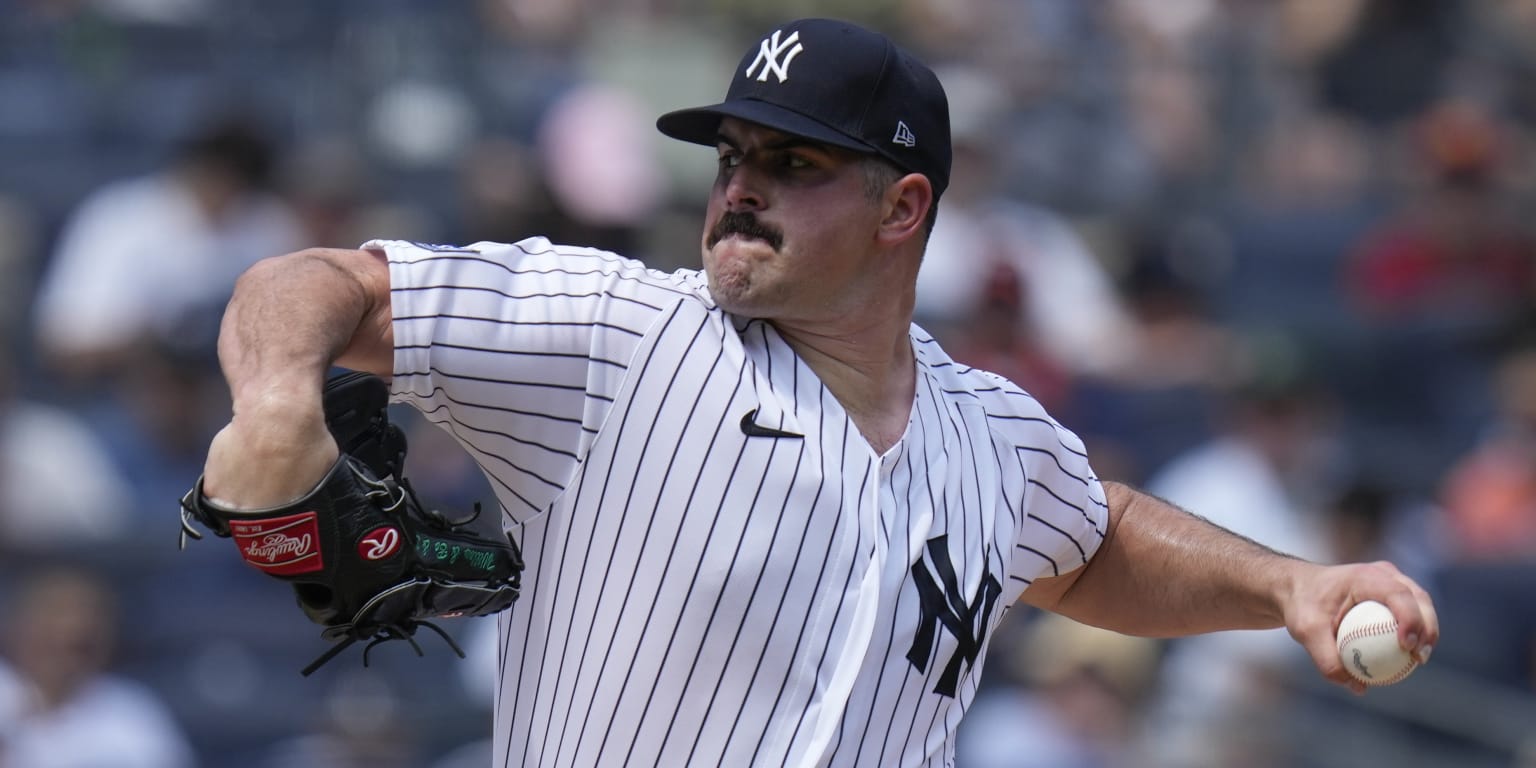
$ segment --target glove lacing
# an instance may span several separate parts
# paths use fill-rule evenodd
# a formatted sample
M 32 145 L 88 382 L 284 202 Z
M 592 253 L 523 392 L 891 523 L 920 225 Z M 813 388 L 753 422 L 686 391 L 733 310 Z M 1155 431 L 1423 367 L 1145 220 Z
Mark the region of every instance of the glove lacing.
M 430 621 L 408 618 L 400 622 L 385 624 L 373 623 L 367 632 L 358 630 L 359 619 L 370 613 L 380 602 L 398 592 L 429 582 L 423 578 L 398 584 L 375 595 L 359 609 L 353 621 L 326 628 L 321 634 L 324 639 L 338 642 L 300 672 L 306 677 L 359 641 L 371 638 L 363 650 L 363 666 L 368 667 L 370 651 L 379 644 L 393 640 L 405 640 L 419 657 L 424 657 L 424 652 L 413 636 L 418 627 L 427 627 L 441 637 L 459 658 L 466 658 L 463 650 L 445 630 Z M 392 513 L 398 511 L 408 498 L 416 508 L 421 509 L 428 520 L 446 530 L 470 523 L 482 512 L 480 503 L 476 502 L 471 516 L 462 522 L 450 522 L 440 511 L 423 507 L 407 479 L 388 476 L 378 479 L 370 477 L 349 461 L 348 467 L 361 483 L 368 485 L 367 496 L 387 502 L 380 509 Z
M 351 622 L 326 628 L 321 634 L 324 639 L 338 642 L 300 672 L 307 677 L 358 641 L 370 639 L 363 652 L 363 665 L 368 667 L 370 651 L 379 644 L 393 640 L 405 640 L 419 657 L 424 657 L 424 652 L 413 636 L 417 628 L 425 626 L 441 637 L 459 658 L 465 658 L 464 651 L 445 630 L 430 621 L 408 618 L 403 621 L 387 624 L 373 624 L 372 629 L 365 632 L 358 629 L 358 622 L 384 599 L 398 592 L 428 582 L 422 578 L 396 585 L 377 594 L 361 607 Z M 481 515 L 482 505 L 475 501 L 471 514 L 462 521 L 449 520 L 441 511 L 423 506 L 407 479 L 394 477 L 374 478 L 359 470 L 355 461 L 348 460 L 346 466 L 360 482 L 368 487 L 366 496 L 387 502 L 379 508 L 393 514 L 402 508 L 408 498 L 430 523 L 447 532 L 472 523 Z M 184 551 L 188 537 L 200 541 L 204 536 L 191 524 L 194 520 L 222 535 L 227 535 L 212 517 L 201 512 L 199 500 L 202 496 L 203 480 L 201 476 L 193 487 L 180 501 L 180 531 L 178 547 Z
M 466 658 L 463 650 L 446 631 L 430 621 L 408 618 L 401 622 L 374 626 L 366 633 L 358 630 L 356 621 L 326 628 L 321 634 L 324 639 L 338 642 L 302 670 L 301 674 L 307 677 L 348 648 L 366 638 L 371 638 L 363 652 L 363 666 L 369 666 L 369 653 L 378 644 L 392 640 L 405 640 L 419 657 L 424 657 L 424 652 L 413 636 L 416 629 L 423 626 L 432 630 L 445 641 L 452 651 L 460 658 Z M 387 589 L 370 599 L 358 612 L 359 617 L 365 615 L 383 599 L 395 593 L 426 582 L 426 580 L 412 580 Z

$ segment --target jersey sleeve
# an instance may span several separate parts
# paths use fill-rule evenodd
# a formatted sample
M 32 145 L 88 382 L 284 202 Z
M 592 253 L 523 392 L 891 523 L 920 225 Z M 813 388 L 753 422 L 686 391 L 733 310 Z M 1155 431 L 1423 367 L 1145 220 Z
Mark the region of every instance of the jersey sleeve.
M 446 429 L 484 468 L 509 515 L 518 521 L 539 513 L 563 491 L 604 420 L 642 336 L 664 309 L 693 295 L 686 281 L 603 251 L 557 246 L 539 238 L 508 244 L 483 243 L 458 247 L 375 240 L 363 246 L 388 257 L 395 355 L 392 388 L 394 399 L 414 405 L 430 420 Z
M 1102 485 L 1092 468 L 1081 438 L 1054 420 L 1035 399 L 1000 377 L 994 377 L 1002 386 L 1002 407 L 994 412 L 993 422 L 1001 459 L 1005 465 L 1005 495 L 1011 505 L 1016 527 L 1009 572 L 1027 584 L 1037 578 L 1068 573 L 1086 564 L 1104 540 L 1108 518 L 1108 505 Z

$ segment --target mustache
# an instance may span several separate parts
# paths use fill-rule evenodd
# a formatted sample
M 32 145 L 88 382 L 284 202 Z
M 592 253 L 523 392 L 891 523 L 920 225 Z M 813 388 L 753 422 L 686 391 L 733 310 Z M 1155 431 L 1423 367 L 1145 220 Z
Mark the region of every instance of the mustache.
M 783 236 L 778 229 L 762 222 L 751 212 L 725 212 L 711 229 L 706 242 L 707 247 L 713 248 L 718 242 L 731 235 L 735 234 L 763 240 L 776 252 L 782 246 Z

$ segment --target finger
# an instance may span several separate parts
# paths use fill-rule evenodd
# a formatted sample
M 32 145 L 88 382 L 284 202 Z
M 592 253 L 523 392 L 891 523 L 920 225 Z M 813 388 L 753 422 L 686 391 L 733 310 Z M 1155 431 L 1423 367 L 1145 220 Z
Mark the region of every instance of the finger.
M 1420 634 L 1418 646 L 1409 650 L 1419 664 L 1427 663 L 1434 647 L 1438 644 L 1440 635 L 1438 616 L 1433 601 L 1428 592 L 1417 584 L 1410 582 L 1415 598 L 1419 605 L 1420 612 L 1424 622 L 1423 628 Z
M 1420 664 L 1427 660 L 1428 653 L 1438 641 L 1439 631 L 1438 619 L 1431 598 L 1425 590 L 1388 563 L 1379 564 L 1389 567 L 1396 584 L 1380 598 L 1391 611 L 1398 626 L 1397 633 L 1399 646 Z
M 1358 693 L 1363 692 L 1364 687 L 1348 673 L 1340 657 L 1333 625 L 1316 625 L 1295 637 L 1311 657 L 1315 665 L 1324 678 L 1334 683 L 1348 687 Z

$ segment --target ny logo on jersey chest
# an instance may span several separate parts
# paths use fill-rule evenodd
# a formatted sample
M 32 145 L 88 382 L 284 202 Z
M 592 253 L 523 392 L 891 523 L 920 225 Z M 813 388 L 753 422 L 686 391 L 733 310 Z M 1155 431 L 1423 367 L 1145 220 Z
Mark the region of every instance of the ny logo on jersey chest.
M 963 595 L 947 545 L 947 536 L 940 536 L 927 541 L 927 551 L 938 579 L 921 561 L 913 565 L 912 576 L 920 597 L 921 614 L 917 631 L 906 658 L 921 673 L 926 672 L 932 656 L 937 633 L 941 627 L 955 637 L 958 647 L 945 666 L 933 690 L 938 695 L 954 698 L 963 665 L 975 666 L 997 600 L 1001 592 L 1001 585 L 990 572 L 989 563 L 983 560 L 984 577 L 977 588 L 977 593 L 969 600 Z

